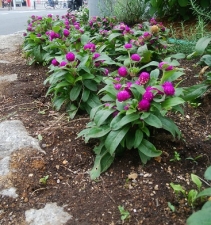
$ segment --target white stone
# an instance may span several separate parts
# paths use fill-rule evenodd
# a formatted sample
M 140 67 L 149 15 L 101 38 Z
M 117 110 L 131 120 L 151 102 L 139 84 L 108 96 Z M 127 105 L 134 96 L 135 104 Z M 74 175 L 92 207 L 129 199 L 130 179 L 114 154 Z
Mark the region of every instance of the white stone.
M 10 197 L 17 198 L 18 196 L 16 193 L 16 189 L 14 187 L 10 187 L 12 188 L 2 190 L 1 192 L 0 190 L 0 194 L 4 196 L 9 196 Z
M 40 209 L 31 209 L 26 211 L 25 214 L 26 222 L 30 225 L 61 225 L 65 224 L 68 220 L 72 219 L 72 215 L 64 211 L 63 207 L 59 207 L 56 203 L 47 203 L 44 208 Z

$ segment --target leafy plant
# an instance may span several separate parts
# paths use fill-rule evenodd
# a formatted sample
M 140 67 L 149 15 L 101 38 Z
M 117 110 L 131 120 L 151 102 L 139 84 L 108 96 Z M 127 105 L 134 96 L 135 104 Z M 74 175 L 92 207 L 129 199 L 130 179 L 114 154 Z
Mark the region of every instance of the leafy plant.
M 191 12 L 189 8 L 189 0 L 149 0 L 150 4 L 150 15 L 153 16 L 155 15 L 161 18 L 168 17 L 169 20 L 172 20 L 179 17 L 185 19 L 189 19 L 191 15 Z M 189 12 L 189 13 L 186 12 L 190 11 Z
M 190 160 L 197 164 L 198 164 L 197 160 L 202 157 L 203 157 L 203 155 L 199 155 L 197 156 L 193 158 L 194 157 L 187 157 L 186 160 Z
M 49 177 L 49 175 L 45 176 L 41 178 L 40 177 L 39 183 L 43 184 L 44 185 L 48 184 L 47 183 L 47 181 Z
M 211 205 L 211 201 L 207 201 L 199 211 L 193 213 L 187 220 L 187 225 L 191 225 L 206 224 L 210 224 L 210 219 Z M 211 188 L 207 188 L 197 194 L 196 199 L 198 199 L 203 198 L 207 196 L 211 196 Z M 209 166 L 206 170 L 204 175 L 205 179 L 210 180 L 211 180 L 211 166 Z
M 130 215 L 130 213 L 126 210 L 125 210 L 123 206 L 118 206 L 118 208 L 120 212 L 121 216 L 121 220 L 124 221 L 127 219 L 129 219 Z
M 173 205 L 169 202 L 168 203 L 168 207 L 172 210 L 170 211 L 175 212 L 175 206 Z
M 204 0 L 200 2 L 202 4 L 198 4 L 196 0 L 190 0 L 190 3 L 193 10 L 194 14 L 198 16 L 198 15 L 204 18 L 205 20 L 210 21 L 211 21 L 210 7 L 210 3 L 211 3 L 209 0 Z
M 145 19 L 149 19 L 149 13 L 148 15 L 149 7 L 149 2 L 145 0 L 116 0 L 115 2 L 111 0 L 106 0 L 99 6 L 104 16 L 114 16 L 116 17 L 118 21 L 123 22 L 129 25 L 133 25 Z
M 198 63 L 198 65 L 202 66 L 203 67 L 200 72 L 199 75 L 199 80 L 202 82 L 200 83 L 184 89 L 184 99 L 187 101 L 193 102 L 197 100 L 196 99 L 201 97 L 207 93 L 210 89 L 211 85 L 211 73 L 209 70 L 209 69 L 211 66 L 211 55 L 207 53 L 209 53 L 211 51 L 210 46 L 211 37 L 202 37 L 204 38 L 200 38 L 196 44 L 195 48 L 195 52 L 194 52 L 188 56 L 188 59 L 199 56 L 203 55 L 200 59 Z
M 187 191 L 179 184 L 170 183 L 170 185 L 174 191 L 178 198 L 180 193 L 182 193 L 183 197 L 184 197 L 187 199 L 188 205 L 193 207 L 193 208 L 197 205 L 197 201 L 198 199 L 200 204 L 202 202 L 206 199 L 203 197 L 207 196 L 211 196 L 211 188 L 207 188 L 203 190 L 201 190 L 202 186 L 201 178 L 194 174 L 191 174 L 191 178 L 192 182 L 196 185 L 197 189 L 192 189 L 188 191 Z M 205 179 L 210 180 L 211 180 L 211 165 L 205 172 Z
M 107 56 L 105 54 L 95 53 L 95 44 L 88 42 L 84 46 L 79 52 L 68 52 L 65 57 L 65 60 L 61 57 L 56 57 L 52 60 L 52 64 L 50 67 L 50 71 L 51 75 L 45 80 L 45 84 L 50 83 L 50 86 L 47 95 L 52 93 L 53 97 L 53 104 L 58 111 L 64 103 L 70 118 L 74 118 L 78 110 L 80 109 L 89 113 L 91 109 L 99 105 L 100 101 L 97 95 L 98 87 L 102 80 L 105 70 L 102 66 L 105 62 L 112 64 L 112 60 Z M 86 40 L 86 37 L 81 37 L 82 40 Z
M 171 133 L 175 138 L 180 136 L 180 131 L 171 119 L 166 116 L 168 111 L 182 111 L 181 105 L 185 102 L 181 97 L 182 89 L 174 87 L 172 82 L 178 78 L 184 73 L 181 70 L 173 66 L 179 65 L 177 61 L 170 58 L 160 63 L 153 61 L 140 68 L 136 66 L 137 60 L 141 60 L 137 54 L 131 56 L 131 67 L 127 68 L 123 66 L 113 73 L 114 77 L 110 76 L 104 79 L 106 86 L 99 91 L 102 96 L 101 101 L 106 102 L 91 110 L 90 116 L 91 122 L 88 123 L 85 129 L 78 134 L 79 138 L 82 135 L 87 143 L 92 138 L 100 140 L 100 144 L 93 149 L 96 155 L 94 166 L 90 174 L 92 179 L 96 178 L 103 172 L 109 168 L 114 159 L 115 155 L 126 149 L 137 149 L 141 160 L 145 164 L 150 158 L 159 156 L 162 152 L 156 149 L 154 145 L 150 142 L 150 132 L 154 129 L 163 129 Z M 153 68 L 150 73 L 143 71 L 145 68 L 149 68 L 151 65 Z M 139 76 L 137 78 L 138 71 L 142 71 Z
M 181 160 L 180 155 L 177 151 L 174 151 L 174 158 L 170 159 L 170 161 L 180 161 Z

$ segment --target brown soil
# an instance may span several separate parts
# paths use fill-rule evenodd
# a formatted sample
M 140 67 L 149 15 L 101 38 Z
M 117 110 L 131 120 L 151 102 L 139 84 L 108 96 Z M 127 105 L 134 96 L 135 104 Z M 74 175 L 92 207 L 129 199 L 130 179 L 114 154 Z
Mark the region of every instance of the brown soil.
M 4 87 L 4 94 L 0 100 L 0 121 L 18 119 L 23 122 L 30 135 L 36 138 L 41 135 L 40 145 L 45 150 L 46 154 L 21 149 L 13 154 L 10 167 L 17 170 L 11 176 L 11 181 L 17 189 L 18 198 L 1 197 L 0 210 L 4 209 L 4 213 L 0 215 L 0 224 L 7 225 L 12 224 L 16 225 L 23 224 L 25 211 L 31 208 L 43 208 L 47 202 L 56 202 L 61 206 L 65 206 L 65 210 L 74 216 L 67 224 L 76 225 L 110 225 L 123 224 L 118 206 L 123 206 L 130 214 L 130 218 L 125 220 L 124 224 L 135 225 L 133 224 L 156 225 L 161 224 L 184 225 L 187 218 L 192 212 L 191 207 L 187 205 L 187 201 L 183 197 L 177 198 L 170 187 L 171 182 L 181 184 L 187 191 L 196 186 L 190 181 L 190 174 L 194 173 L 203 178 L 204 171 L 210 164 L 211 156 L 210 152 L 211 142 L 209 135 L 211 135 L 211 97 L 207 96 L 201 100 L 201 105 L 196 108 L 186 105 L 184 116 L 174 114 L 174 118 L 184 137 L 179 141 L 172 140 L 171 136 L 161 132 L 152 138 L 155 146 L 163 151 L 161 157 L 151 160 L 147 165 L 143 166 L 140 161 L 136 151 L 126 151 L 123 156 L 117 157 L 111 168 L 98 179 L 94 181 L 90 180 L 88 172 L 92 167 L 94 159 L 93 144 L 85 144 L 82 139 L 76 139 L 77 133 L 84 128 L 89 119 L 87 115 L 81 115 L 70 121 L 65 113 L 56 111 L 52 108 L 50 99 L 45 97 L 47 88 L 42 84 L 46 77 L 47 68 L 40 66 L 28 66 L 19 51 L 7 54 L 0 54 L 0 59 L 13 61 L 9 64 L 0 64 L 0 75 L 18 73 L 18 80 Z M 184 84 L 189 85 L 199 81 L 194 75 L 198 74 L 200 68 L 193 66 L 194 62 L 182 60 L 181 64 L 186 73 Z M 174 156 L 175 150 L 180 154 L 181 160 L 177 161 L 170 161 Z M 39 183 L 39 179 L 48 175 L 47 185 Z M 176 211 L 172 212 L 168 206 L 168 201 L 176 207 Z M 129 174 L 138 175 L 136 179 L 128 179 Z M 198 156 L 202 156 L 195 161 L 186 159 L 190 157 L 194 158 Z

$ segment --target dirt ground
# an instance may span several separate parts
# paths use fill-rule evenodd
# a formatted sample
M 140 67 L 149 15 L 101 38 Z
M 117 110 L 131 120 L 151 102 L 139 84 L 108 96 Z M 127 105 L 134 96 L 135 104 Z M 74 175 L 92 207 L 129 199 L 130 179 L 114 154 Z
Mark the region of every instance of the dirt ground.
M 40 137 L 40 146 L 45 150 L 47 154 L 19 150 L 12 155 L 11 168 L 16 170 L 11 177 L 11 181 L 16 188 L 19 196 L 16 200 L 9 197 L 1 197 L 0 208 L 4 213 L 0 215 L 0 225 L 18 225 L 23 223 L 25 210 L 32 208 L 43 208 L 47 202 L 56 202 L 60 206 L 65 206 L 65 210 L 73 215 L 73 219 L 66 223 L 72 225 L 112 225 L 123 224 L 118 206 L 123 206 L 130 214 L 130 218 L 124 221 L 124 224 L 132 225 L 136 224 L 153 225 L 184 225 L 187 218 L 192 212 L 191 208 L 183 197 L 177 199 L 170 186 L 171 182 L 180 184 L 187 190 L 195 187 L 190 180 L 190 174 L 194 173 L 202 178 L 205 170 L 211 163 L 211 137 L 211 99 L 209 95 L 202 99 L 199 107 L 194 108 L 186 104 L 184 115 L 172 115 L 183 134 L 181 140 L 174 140 L 167 134 L 160 131 L 152 137 L 152 141 L 158 149 L 163 151 L 161 157 L 151 160 L 145 167 L 141 163 L 136 150 L 126 151 L 124 155 L 117 157 L 111 168 L 98 179 L 94 181 L 90 180 L 88 172 L 93 166 L 94 156 L 93 151 L 93 143 L 87 144 L 81 139 L 77 139 L 77 133 L 81 131 L 89 120 L 88 114 L 80 115 L 70 121 L 64 112 L 57 112 L 52 108 L 50 98 L 45 96 L 47 88 L 42 84 L 46 77 L 47 68 L 40 66 L 28 66 L 21 56 L 21 50 L 10 53 L 0 53 L 0 59 L 13 62 L 8 64 L 0 64 L 0 75 L 18 73 L 18 80 L 3 86 L 5 92 L 0 98 L 0 121 L 17 119 L 22 121 L 30 135 L 36 138 Z M 200 71 L 200 67 L 194 67 L 195 62 L 183 60 L 181 64 L 186 73 L 184 85 L 190 85 L 199 81 L 195 75 Z M 170 161 L 174 156 L 175 151 L 180 154 L 181 160 L 177 161 Z M 168 206 L 168 201 L 176 207 L 175 213 L 171 211 Z M 49 176 L 45 185 L 38 181 L 45 176 Z M 195 161 L 186 158 L 190 157 L 194 158 L 201 156 Z M 131 174 L 138 178 L 133 179 L 129 178 Z

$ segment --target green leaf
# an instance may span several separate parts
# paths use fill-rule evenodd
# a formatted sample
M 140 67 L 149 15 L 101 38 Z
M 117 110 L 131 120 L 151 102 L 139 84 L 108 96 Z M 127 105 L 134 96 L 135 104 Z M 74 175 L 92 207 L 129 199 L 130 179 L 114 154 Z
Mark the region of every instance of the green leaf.
M 95 91 L 93 92 L 97 91 L 97 83 L 93 80 L 84 80 L 84 82 L 83 82 L 85 87 L 92 91 Z
M 198 55 L 202 55 L 207 47 L 210 41 L 211 41 L 211 37 L 206 37 L 208 36 L 200 38 L 196 44 L 195 49 L 195 50 Z
M 125 115 L 118 123 L 113 124 L 112 128 L 111 126 L 112 130 L 117 130 L 121 128 L 127 124 L 137 120 L 140 118 L 140 115 L 136 113 L 132 113 L 134 114 Z M 131 127 L 131 124 L 130 125 Z
M 203 206 L 202 209 L 206 209 L 211 208 L 211 201 L 207 201 Z
M 88 133 L 86 135 L 89 139 L 92 138 L 99 138 L 104 136 L 111 130 L 109 126 L 107 125 L 103 125 L 105 126 L 98 127 L 94 127 L 90 128 Z
M 194 205 L 193 204 L 196 199 L 196 195 L 197 197 L 198 191 L 193 189 L 191 190 L 190 190 L 187 197 L 188 201 L 189 206 L 190 205 Z
M 75 117 L 75 116 L 78 110 L 78 109 L 74 104 L 70 104 L 68 108 L 67 109 L 68 114 L 71 120 L 72 119 Z
M 203 55 L 200 60 L 200 63 L 204 62 L 206 65 L 211 66 L 211 55 Z
M 142 128 L 142 131 L 149 137 L 150 136 L 150 132 L 148 128 L 145 126 Z
M 56 89 L 60 89 L 62 87 L 70 86 L 70 84 L 68 82 L 64 81 L 63 81 L 59 83 L 54 87 L 55 91 Z
M 177 194 L 181 192 L 184 194 L 185 194 L 185 190 L 184 189 L 180 184 L 175 184 L 171 182 L 170 185 L 176 194 Z
M 71 75 L 73 74 L 67 73 L 65 76 L 66 82 L 67 80 L 70 84 L 74 84 L 75 80 L 75 78 Z
M 123 63 L 125 67 L 128 67 L 129 66 L 131 62 L 130 58 L 126 58 Z
M 98 126 L 99 126 L 104 123 L 109 116 L 116 110 L 114 109 L 101 109 L 103 110 L 99 110 L 96 114 L 94 118 L 94 120 L 97 125 Z
M 206 170 L 204 175 L 205 179 L 210 180 L 211 180 L 211 166 L 209 166 Z
M 84 34 L 80 36 L 80 38 L 82 45 L 84 45 L 89 42 L 90 37 L 85 34 Z
M 70 94 L 70 99 L 71 101 L 75 101 L 79 96 L 82 88 L 82 84 L 76 83 L 74 87 L 71 89 Z
M 139 156 L 141 160 L 142 163 L 144 164 L 148 163 L 146 162 L 151 158 L 147 156 L 138 149 Z
M 198 194 L 197 197 L 197 198 L 205 196 L 211 196 L 211 188 L 207 188 L 205 189 Z
M 127 210 L 125 210 L 123 206 L 118 206 L 118 208 L 120 212 L 121 216 L 121 220 L 123 221 L 129 218 L 130 214 Z
M 159 63 L 155 61 L 151 61 L 151 62 L 141 67 L 140 70 L 145 69 L 143 68 L 147 68 L 151 66 L 155 66 L 158 67 Z
M 105 106 L 103 105 L 99 105 L 97 106 L 92 108 L 92 109 L 90 113 L 90 119 L 93 120 L 94 118 L 94 117 L 99 109 L 101 109 Z
M 169 202 L 168 203 L 168 207 L 173 211 L 171 212 L 175 212 L 175 206 L 173 205 Z
M 163 108 L 167 109 L 177 105 L 182 104 L 185 102 L 182 98 L 178 97 L 172 97 L 174 98 L 170 98 L 166 99 L 163 103 L 161 103 Z
M 145 139 L 143 139 L 141 143 L 138 147 L 138 150 L 144 154 L 145 155 L 149 157 L 159 157 L 157 156 L 161 155 L 162 151 L 156 149 L 154 145 L 150 142 Z
M 59 110 L 64 102 L 66 101 L 66 98 L 64 97 L 58 97 L 60 98 L 56 98 L 53 103 L 53 106 L 57 109 L 55 110 Z
M 162 124 L 162 128 L 170 132 L 173 136 L 174 137 L 176 137 L 176 133 L 180 138 L 181 133 L 176 124 L 170 119 L 166 117 L 160 116 L 159 117 L 160 121 L 161 119 Z
M 85 102 L 88 100 L 90 94 L 90 90 L 89 90 L 86 88 L 83 89 L 82 97 L 82 101 Z
M 210 86 L 203 84 L 205 83 L 199 83 L 201 84 L 194 85 L 190 87 L 186 88 L 184 88 L 184 97 L 183 97 L 185 101 L 191 101 L 198 98 L 204 94 L 208 88 Z
M 111 131 L 108 135 L 105 141 L 105 146 L 109 151 L 110 154 L 113 155 L 118 146 L 127 133 L 130 127 L 131 126 L 127 126 L 123 127 L 123 128 L 119 130 Z
M 177 53 L 172 55 L 171 54 L 171 58 L 179 59 L 183 59 L 187 56 L 183 53 Z M 165 60 L 164 59 L 164 61 L 165 61 Z
M 109 41 L 111 41 L 117 37 L 122 36 L 122 34 L 120 33 L 111 33 L 108 38 Z
M 193 174 L 191 174 L 191 179 L 196 185 L 198 189 L 199 191 L 202 185 L 202 183 L 197 175 Z
M 118 115 L 114 117 L 110 123 L 110 127 L 116 126 L 116 124 L 118 124 L 123 117 L 123 115 L 122 114 L 118 114 Z
M 204 209 L 203 209 L 196 212 L 191 215 L 187 220 L 187 225 L 209 225 L 211 224 L 210 219 L 211 211 L 211 207 L 208 208 Z
M 126 145 L 127 149 L 131 150 L 134 146 L 134 144 L 135 136 L 133 132 L 128 132 L 127 136 L 126 137 Z
M 103 148 L 100 153 L 100 154 L 96 156 L 93 168 L 92 169 L 90 172 L 90 176 L 92 180 L 93 180 L 99 177 L 101 173 L 107 170 L 110 166 L 114 160 L 114 156 L 110 155 L 108 150 L 104 147 Z
M 173 81 L 177 79 L 183 75 L 184 74 L 183 72 L 171 70 L 172 71 L 165 71 L 161 80 L 161 84 L 162 83 L 166 81 Z
M 81 61 L 77 68 L 79 72 L 81 69 L 82 69 L 88 73 L 90 73 L 89 69 L 90 68 L 86 67 L 86 64 L 89 59 L 89 55 L 86 55 L 79 60 Z
M 90 79 L 90 80 L 95 78 L 96 77 L 92 74 L 86 73 L 87 74 L 83 74 L 82 77 L 83 80 Z
M 93 108 L 101 104 L 101 103 L 97 95 L 90 92 L 89 99 L 87 100 L 87 104 L 92 108 Z
M 162 128 L 162 123 L 158 117 L 152 114 L 151 114 L 146 118 L 144 120 L 148 125 L 158 128 Z
M 143 139 L 143 132 L 139 129 L 137 129 L 135 134 L 134 147 L 134 148 L 138 148 L 138 147 L 141 143 Z

